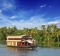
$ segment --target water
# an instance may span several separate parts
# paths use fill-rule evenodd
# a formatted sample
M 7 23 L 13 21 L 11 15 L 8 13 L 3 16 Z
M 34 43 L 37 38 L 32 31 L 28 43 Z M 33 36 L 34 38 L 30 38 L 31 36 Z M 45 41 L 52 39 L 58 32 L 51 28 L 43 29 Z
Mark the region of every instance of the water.
M 43 47 L 38 47 L 35 49 L 22 49 L 16 48 L 8 47 L 5 45 L 0 45 L 0 56 L 60 56 L 60 48 L 48 48 L 44 47 L 42 48 Z

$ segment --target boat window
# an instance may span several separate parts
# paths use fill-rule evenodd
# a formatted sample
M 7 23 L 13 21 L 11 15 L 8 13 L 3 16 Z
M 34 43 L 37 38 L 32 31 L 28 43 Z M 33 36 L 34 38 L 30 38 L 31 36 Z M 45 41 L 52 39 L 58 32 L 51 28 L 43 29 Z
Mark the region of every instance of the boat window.
M 22 40 L 19 38 L 8 38 L 8 40 Z

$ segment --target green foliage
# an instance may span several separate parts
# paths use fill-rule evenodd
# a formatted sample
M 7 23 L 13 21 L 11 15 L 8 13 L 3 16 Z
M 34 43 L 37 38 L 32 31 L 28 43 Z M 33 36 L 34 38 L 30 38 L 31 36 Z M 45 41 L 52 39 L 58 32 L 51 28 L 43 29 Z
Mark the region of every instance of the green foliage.
M 6 26 L 1 28 L 0 29 L 0 40 L 6 40 L 6 36 L 10 36 L 8 35 L 15 36 L 26 35 L 30 35 L 31 36 L 36 40 L 37 40 L 38 43 L 43 42 L 51 43 L 54 42 L 60 42 L 60 29 L 59 27 L 58 29 L 56 25 L 47 25 L 49 26 L 42 25 L 41 28 L 41 30 L 38 30 L 37 27 L 29 29 L 27 28 L 22 29 L 24 30 L 17 29 L 15 26 L 11 28 L 9 27 L 7 28 Z

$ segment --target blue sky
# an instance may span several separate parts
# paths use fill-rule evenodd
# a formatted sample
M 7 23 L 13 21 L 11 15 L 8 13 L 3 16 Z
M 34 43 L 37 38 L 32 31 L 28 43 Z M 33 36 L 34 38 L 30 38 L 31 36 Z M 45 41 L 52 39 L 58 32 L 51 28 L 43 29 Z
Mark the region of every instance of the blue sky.
M 0 27 L 7 26 L 7 27 L 11 27 L 15 26 L 19 29 L 28 28 L 32 28 L 37 27 L 39 30 L 42 24 L 43 26 L 43 24 L 46 25 L 53 24 L 57 24 L 58 27 L 60 27 L 60 0 L 0 0 Z

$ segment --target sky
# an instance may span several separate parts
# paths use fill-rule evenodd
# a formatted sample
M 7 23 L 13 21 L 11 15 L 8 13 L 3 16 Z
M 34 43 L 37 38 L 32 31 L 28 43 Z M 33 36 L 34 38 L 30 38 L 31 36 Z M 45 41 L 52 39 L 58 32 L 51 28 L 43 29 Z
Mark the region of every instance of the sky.
M 32 28 L 37 27 L 39 30 L 41 27 L 41 25 L 45 25 L 56 24 L 58 28 L 59 26 L 60 28 L 60 0 L 0 0 L 0 27 L 5 27 L 3 26 L 11 27 L 15 26 L 19 29 L 28 28 Z

